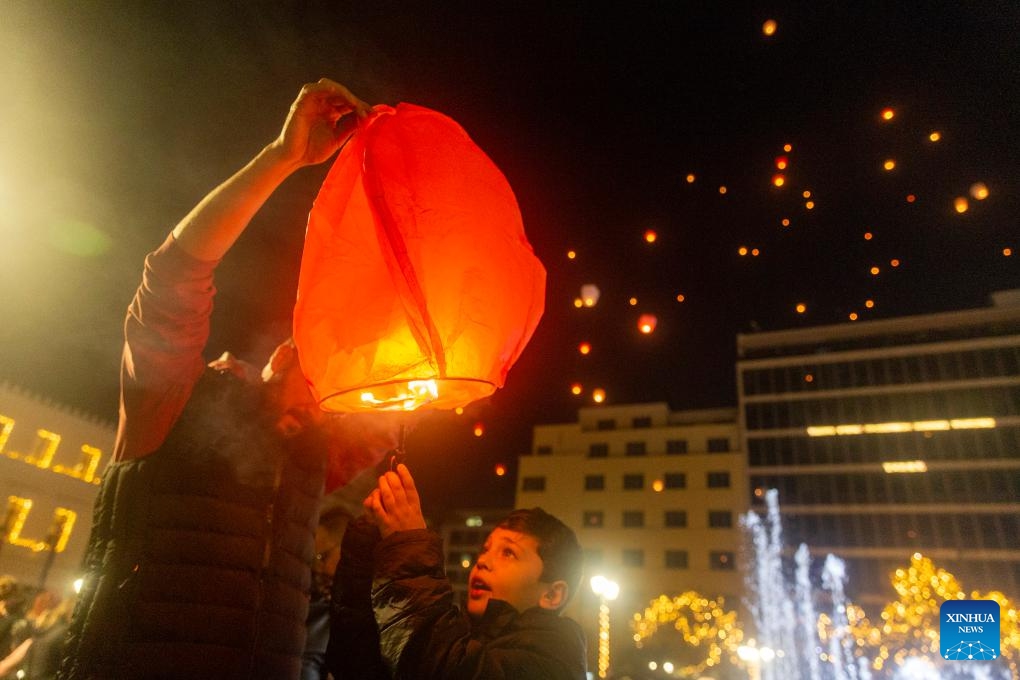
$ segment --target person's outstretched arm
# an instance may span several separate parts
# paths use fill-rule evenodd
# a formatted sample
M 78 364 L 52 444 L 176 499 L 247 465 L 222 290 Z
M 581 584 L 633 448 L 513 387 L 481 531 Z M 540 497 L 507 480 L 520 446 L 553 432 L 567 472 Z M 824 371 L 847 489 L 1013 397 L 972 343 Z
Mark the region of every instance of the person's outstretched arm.
M 174 229 L 162 246 L 147 257 L 141 285 L 129 309 L 125 327 L 125 345 L 122 359 L 120 419 L 113 460 L 138 458 L 150 454 L 160 446 L 185 405 L 194 384 L 205 368 L 202 354 L 209 334 L 209 318 L 212 308 L 214 269 L 273 191 L 296 169 L 328 160 L 346 141 L 356 126 L 356 119 L 367 115 L 369 107 L 340 84 L 324 79 L 303 87 L 291 107 L 280 134 L 237 173 L 210 192 Z

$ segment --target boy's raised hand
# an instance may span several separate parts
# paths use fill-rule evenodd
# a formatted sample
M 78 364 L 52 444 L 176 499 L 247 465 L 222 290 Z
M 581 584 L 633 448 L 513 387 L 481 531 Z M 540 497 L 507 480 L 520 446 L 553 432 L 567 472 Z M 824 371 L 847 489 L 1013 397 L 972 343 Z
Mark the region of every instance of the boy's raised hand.
M 370 512 L 383 538 L 397 531 L 427 528 L 420 506 L 420 500 L 412 477 L 408 469 L 404 464 L 399 464 L 395 472 L 390 471 L 379 477 L 378 487 L 370 493 L 362 505 Z

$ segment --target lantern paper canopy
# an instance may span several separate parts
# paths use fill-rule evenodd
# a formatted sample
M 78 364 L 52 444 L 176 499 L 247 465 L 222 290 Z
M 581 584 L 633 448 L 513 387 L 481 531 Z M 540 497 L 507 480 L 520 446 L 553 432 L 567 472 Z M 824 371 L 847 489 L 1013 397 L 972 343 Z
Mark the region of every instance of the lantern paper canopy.
M 657 317 L 652 314 L 641 314 L 638 320 L 638 328 L 641 333 L 646 334 L 650 334 L 655 330 L 657 323 Z
M 585 307 L 592 307 L 596 305 L 600 297 L 600 290 L 596 284 L 586 284 L 581 286 L 581 299 Z
M 504 385 L 507 374 L 533 334 L 544 308 L 545 271 L 526 239 L 517 202 L 506 178 L 457 123 L 438 112 L 408 104 L 375 107 L 340 153 L 321 188 L 309 217 L 294 313 L 294 336 L 304 374 L 323 409 L 338 412 L 455 408 L 487 396 Z

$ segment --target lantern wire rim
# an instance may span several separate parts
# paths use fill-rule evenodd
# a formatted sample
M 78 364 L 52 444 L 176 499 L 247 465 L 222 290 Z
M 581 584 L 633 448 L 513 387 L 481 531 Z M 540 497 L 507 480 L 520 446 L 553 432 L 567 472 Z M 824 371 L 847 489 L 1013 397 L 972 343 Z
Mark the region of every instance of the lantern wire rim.
M 493 381 L 479 378 L 469 377 L 446 376 L 442 377 L 411 377 L 366 383 L 334 391 L 320 398 L 318 403 L 324 410 L 334 411 L 324 406 L 329 402 L 353 393 L 398 385 L 405 385 L 412 381 L 434 381 L 438 384 L 449 383 L 472 383 L 489 387 L 484 393 L 470 399 L 464 404 L 453 403 L 439 407 L 452 409 L 493 393 L 499 387 Z M 440 397 L 422 405 L 418 408 L 431 407 L 435 408 L 436 401 L 441 403 L 445 400 Z M 378 409 L 355 409 L 359 411 Z

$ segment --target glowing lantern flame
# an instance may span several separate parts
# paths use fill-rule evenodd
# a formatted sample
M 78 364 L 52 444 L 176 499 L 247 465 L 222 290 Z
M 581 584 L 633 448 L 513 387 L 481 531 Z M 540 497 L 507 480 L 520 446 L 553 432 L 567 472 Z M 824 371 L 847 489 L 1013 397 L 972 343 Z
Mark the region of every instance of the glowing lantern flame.
M 784 152 L 789 153 L 791 152 L 793 148 L 791 144 L 785 144 L 783 148 Z
M 760 253 L 760 250 L 756 248 L 755 248 L 751 250 L 751 254 L 753 257 L 757 257 Z
M 850 321 L 856 321 L 858 318 L 858 314 L 855 312 L 850 312 L 849 317 Z
M 600 297 L 600 289 L 594 284 L 586 284 L 581 287 L 581 298 L 585 307 L 592 307 L 596 305 Z
M 890 265 L 895 268 L 899 266 L 901 262 L 897 259 L 893 259 L 890 261 Z
M 595 403 L 603 403 L 606 398 L 606 393 L 604 389 L 600 388 L 593 389 L 592 398 Z
M 310 389 L 322 408 L 334 412 L 455 408 L 492 394 L 505 383 L 506 376 L 533 334 L 544 308 L 545 271 L 526 239 L 516 198 L 502 173 L 454 120 L 423 107 L 400 103 L 397 107 L 377 106 L 342 149 L 322 185 L 309 216 L 294 313 L 293 336 Z
M 802 194 L 803 198 L 808 199 L 806 198 L 810 198 L 812 194 L 810 190 L 804 190 Z
M 496 475 L 501 477 L 505 475 L 507 471 L 507 469 L 505 465 L 501 463 L 495 466 L 494 470 Z
M 969 203 L 965 197 L 957 197 L 954 201 L 954 208 L 956 212 L 961 214 L 966 212 L 969 208 Z
M 808 210 L 812 210 L 815 206 L 815 202 L 813 201 L 807 201 L 805 204 L 805 208 Z
M 929 134 L 929 139 L 932 143 L 940 141 L 941 137 L 941 133 L 937 131 L 933 131 L 933 132 Z
M 567 258 L 572 260 L 576 258 L 576 252 L 573 250 L 569 250 L 567 253 Z
M 1012 256 L 1012 249 L 1008 247 L 1004 248 L 1003 247 L 1002 254 L 1006 257 L 1008 257 Z
M 784 218 L 781 222 L 782 226 L 787 227 L 790 225 L 790 221 L 788 218 Z
M 575 395 L 580 395 L 583 390 L 583 386 L 579 383 L 574 383 L 571 387 L 571 393 Z
M 727 187 L 723 185 L 724 186 L 720 186 L 718 190 L 721 195 L 723 195 L 727 193 Z
M 873 300 L 868 299 L 865 303 L 865 307 L 869 309 L 873 308 L 875 304 Z
M 989 194 L 989 190 L 985 184 L 980 182 L 976 182 L 970 188 L 970 195 L 977 200 L 983 200 L 987 198 Z
M 738 254 L 741 256 L 746 256 L 748 253 L 748 248 L 741 246 L 738 250 Z
M 777 29 L 777 24 L 775 20 L 769 19 L 763 23 L 762 27 L 762 31 L 765 36 L 772 36 L 776 33 Z
M 872 266 L 874 267 L 871 267 L 870 272 L 872 275 L 878 275 L 880 272 L 880 268 L 876 266 Z
M 694 183 L 696 179 L 696 177 L 693 173 L 687 175 L 686 178 L 687 183 Z
M 892 108 L 887 108 L 882 111 L 881 116 L 884 121 L 888 121 L 892 120 L 895 116 L 895 112 Z
M 589 354 L 591 351 L 591 344 L 588 342 L 582 342 L 579 346 L 579 350 L 580 354 L 585 355 Z
M 896 162 L 892 159 L 887 159 L 883 164 L 883 168 L 887 171 L 892 171 L 896 166 Z
M 638 328 L 641 333 L 646 334 L 651 334 L 655 329 L 657 325 L 657 317 L 652 314 L 642 314 L 638 320 Z
M 683 294 L 678 294 L 676 297 L 677 302 L 682 303 L 684 302 L 686 298 Z
M 795 309 L 798 314 L 802 314 L 806 312 L 806 305 L 803 303 L 798 303 Z
M 788 163 L 788 157 L 784 156 L 780 156 L 776 158 L 775 163 L 777 169 L 782 170 L 786 170 Z
M 781 174 L 775 174 L 772 180 L 772 184 L 777 187 L 782 187 L 785 183 L 785 176 Z
M 870 232 L 865 232 L 864 235 L 864 239 L 868 241 L 872 240 L 873 236 L 874 235 Z
M 662 479 L 657 479 L 653 481 L 652 486 L 653 491 L 658 492 L 662 492 L 664 489 L 664 483 Z
M 476 422 L 473 428 L 473 433 L 475 437 L 481 437 L 484 435 L 485 429 L 483 422 Z
M 584 305 L 584 301 L 580 298 L 575 298 L 574 302 L 574 306 L 577 308 L 582 308 Z
M 644 235 L 644 240 L 648 243 L 654 243 L 657 239 L 657 233 L 653 230 L 647 230 Z
M 627 303 L 631 306 L 636 306 L 638 303 L 638 299 L 635 297 L 631 297 Z

